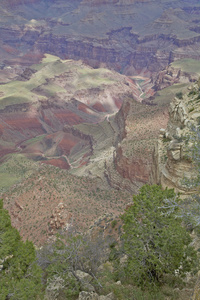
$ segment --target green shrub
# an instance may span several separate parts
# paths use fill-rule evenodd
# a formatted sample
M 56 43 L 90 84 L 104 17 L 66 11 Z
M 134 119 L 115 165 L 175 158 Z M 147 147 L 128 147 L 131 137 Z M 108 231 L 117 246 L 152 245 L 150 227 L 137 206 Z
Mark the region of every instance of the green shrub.
M 163 190 L 160 186 L 153 185 L 153 186 L 144 185 L 140 190 L 139 194 L 133 197 L 133 205 L 127 209 L 122 218 L 124 224 L 123 228 L 124 232 L 123 238 L 124 244 L 124 251 L 127 256 L 127 261 L 124 266 L 126 276 L 139 286 L 148 286 L 161 284 L 164 275 L 168 274 L 174 276 L 177 272 L 182 278 L 188 272 L 195 269 L 198 265 L 197 254 L 195 250 L 191 245 L 191 238 L 189 234 L 182 225 L 182 219 L 177 217 L 179 210 L 179 200 L 172 189 L 167 189 Z
M 8 299 L 13 300 L 18 299 L 22 300 L 37 299 L 43 299 L 42 287 L 41 278 L 41 270 L 36 263 L 36 254 L 35 249 L 32 242 L 27 241 L 23 242 L 17 230 L 12 227 L 10 217 L 7 210 L 3 209 L 3 202 L 4 201 L 0 200 L 0 239 L 1 243 L 0 248 L 0 257 L 3 268 L 0 272 L 0 299 L 3 300 Z
M 117 220 L 113 220 L 111 223 L 111 227 L 114 228 L 117 224 Z
M 181 92 L 177 92 L 176 95 L 177 98 L 182 99 L 183 99 L 183 93 Z

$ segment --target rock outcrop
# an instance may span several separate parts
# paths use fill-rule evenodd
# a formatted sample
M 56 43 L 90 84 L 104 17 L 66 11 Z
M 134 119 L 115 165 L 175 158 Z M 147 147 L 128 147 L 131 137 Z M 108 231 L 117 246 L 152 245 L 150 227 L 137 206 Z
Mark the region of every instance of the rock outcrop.
M 76 300 L 115 300 L 114 294 L 112 293 L 111 293 L 107 295 L 106 296 L 102 295 L 99 296 L 97 293 L 93 292 L 87 292 L 83 291 L 79 294 L 79 298 Z
M 174 67 L 173 64 L 170 64 L 169 66 L 160 72 L 159 72 L 157 77 L 155 81 L 154 87 L 155 91 L 161 90 L 174 84 L 179 83 L 185 83 L 194 82 L 199 78 L 199 74 L 198 74 L 194 72 L 184 72 L 180 67 L 178 68 Z
M 152 171 L 152 183 L 160 184 L 164 187 L 174 188 L 176 192 L 180 192 L 184 196 L 186 196 L 194 193 L 195 189 L 185 183 L 190 182 L 196 177 L 196 170 L 193 163 L 192 154 L 193 145 L 192 138 L 193 133 L 192 129 L 199 125 L 200 112 L 199 107 L 199 84 L 197 83 L 190 87 L 188 93 L 183 96 L 180 92 L 174 99 L 170 105 L 169 112 L 169 120 L 167 128 L 160 130 L 160 135 L 157 146 L 154 150 L 154 161 Z
M 135 194 L 143 184 L 149 182 L 150 178 L 151 168 L 153 162 L 152 159 L 153 145 L 159 134 L 160 125 L 166 127 L 168 121 L 167 106 L 157 106 L 145 105 L 137 102 L 133 99 L 129 98 L 123 104 L 119 112 L 115 118 L 115 123 L 119 124 L 118 135 L 116 142 L 112 160 L 106 160 L 105 167 L 105 175 L 110 185 L 118 189 L 125 189 Z

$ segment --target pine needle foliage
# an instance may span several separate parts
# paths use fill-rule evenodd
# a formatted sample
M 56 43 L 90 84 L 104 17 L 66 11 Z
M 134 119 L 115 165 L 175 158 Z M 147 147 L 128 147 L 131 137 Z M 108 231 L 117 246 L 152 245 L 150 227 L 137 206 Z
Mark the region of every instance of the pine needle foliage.
M 0 200 L 0 300 L 17 300 L 42 299 L 42 294 L 41 271 L 40 267 L 36 263 L 36 254 L 34 246 L 32 242 L 28 241 L 24 242 L 22 241 L 18 231 L 12 227 L 10 218 L 9 214 L 7 210 L 3 208 L 3 200 Z
M 191 244 L 192 240 L 189 234 L 182 224 L 182 218 L 178 216 L 179 208 L 179 200 L 172 189 L 168 189 L 162 190 L 161 186 L 153 185 L 144 185 L 140 190 L 139 194 L 133 197 L 133 205 L 127 209 L 122 218 L 124 224 L 123 228 L 124 232 L 123 236 L 124 250 L 127 256 L 127 260 L 124 266 L 126 276 L 134 281 L 134 283 L 140 286 L 157 285 L 161 283 L 164 275 L 169 274 L 184 277 L 186 273 L 194 269 L 198 264 L 196 251 Z

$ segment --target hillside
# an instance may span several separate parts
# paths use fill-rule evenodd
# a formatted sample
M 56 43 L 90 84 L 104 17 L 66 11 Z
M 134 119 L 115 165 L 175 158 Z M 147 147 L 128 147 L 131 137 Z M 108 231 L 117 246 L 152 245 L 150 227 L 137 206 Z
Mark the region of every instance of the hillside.
M 11 172 L 16 164 L 16 160 L 24 164 L 24 168 L 29 166 L 29 173 L 32 169 L 32 174 L 19 183 L 15 185 L 8 192 L 3 194 L 5 207 L 9 210 L 13 224 L 19 231 L 24 240 L 28 239 L 32 241 L 38 246 L 44 244 L 44 242 L 54 240 L 53 236 L 61 229 L 66 230 L 72 227 L 79 232 L 84 232 L 101 216 L 110 214 L 117 217 L 131 200 L 131 195 L 125 191 L 117 191 L 113 189 L 103 189 L 101 182 L 97 179 L 92 180 L 85 177 L 79 177 L 71 175 L 65 170 L 61 170 L 52 166 L 40 165 L 34 163 L 27 165 L 25 159 L 14 156 L 15 161 L 12 165 L 10 160 L 7 164 L 7 171 L 13 176 Z
M 1 119 L 0 128 L 1 139 L 0 140 L 0 152 L 2 161 L 4 155 L 15 152 L 22 153 L 34 159 L 43 161 L 65 169 L 73 168 L 72 162 L 78 161 L 76 168 L 86 163 L 93 151 L 93 137 L 89 129 L 86 133 L 82 133 L 77 129 L 72 127 L 78 124 L 96 124 L 101 123 L 110 116 L 116 114 L 127 96 L 134 98 L 140 101 L 140 91 L 135 82 L 127 77 L 106 69 L 94 69 L 81 62 L 67 61 L 63 61 L 56 57 L 47 54 L 40 64 L 34 65 L 25 69 L 21 75 L 17 75 L 14 80 L 0 85 L 0 115 Z M 108 127 L 108 138 L 112 131 Z

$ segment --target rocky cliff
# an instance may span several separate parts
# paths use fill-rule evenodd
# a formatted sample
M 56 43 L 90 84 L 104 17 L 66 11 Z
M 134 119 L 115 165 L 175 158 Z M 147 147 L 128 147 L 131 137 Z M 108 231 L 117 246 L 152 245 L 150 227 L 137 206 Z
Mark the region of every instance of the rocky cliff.
M 110 164 L 107 160 L 105 173 L 111 186 L 128 190 L 135 194 L 143 184 L 149 182 L 150 178 L 150 172 L 152 164 L 152 153 L 154 145 L 159 133 L 160 125 L 166 127 L 168 119 L 168 115 L 167 110 L 168 104 L 161 106 L 154 106 L 141 104 L 131 99 L 127 99 L 124 103 L 118 115 L 121 116 L 121 120 L 124 120 L 123 126 L 120 122 L 120 127 L 122 130 L 121 138 L 117 141 L 112 161 Z
M 169 66 L 160 72 L 159 72 L 157 77 L 155 81 L 154 88 L 155 91 L 161 90 L 174 84 L 181 83 L 185 83 L 194 82 L 199 78 L 199 74 L 198 74 L 194 72 L 184 72 L 181 68 L 175 67 L 174 68 L 173 64 L 170 64 Z
M 117 189 L 126 189 L 132 193 L 136 193 L 141 185 L 151 181 L 151 170 L 154 163 L 152 159 L 153 149 L 159 135 L 160 128 L 166 128 L 169 116 L 168 111 L 169 106 L 176 93 L 181 93 L 181 91 L 187 91 L 187 86 L 199 76 L 200 67 L 197 60 L 184 60 L 171 65 L 159 74 L 156 85 L 152 86 L 145 78 L 139 77 L 135 81 L 137 86 L 139 82 L 143 91 L 138 99 L 138 94 L 134 93 L 130 96 L 124 97 L 124 101 L 118 113 L 114 116 L 107 117 L 107 122 L 101 123 L 101 128 L 93 129 L 93 140 L 94 142 L 93 153 L 88 164 L 77 170 L 77 174 L 99 177 L 105 182 L 105 178 L 109 185 Z M 87 133 L 88 130 L 86 125 L 77 127 Z M 168 76 L 168 81 L 164 82 L 165 75 Z M 165 83 L 167 88 L 160 91 Z M 153 91 L 158 90 L 153 97 Z M 151 98 L 146 99 L 150 94 Z M 144 99 L 141 103 L 142 96 Z
M 190 182 L 196 177 L 196 170 L 193 163 L 192 154 L 193 145 L 192 138 L 195 132 L 191 130 L 199 125 L 200 112 L 199 107 L 199 83 L 195 83 L 194 85 L 190 86 L 186 94 L 178 93 L 170 105 L 169 112 L 169 121 L 166 129 L 161 129 L 158 143 L 154 151 L 153 167 L 152 172 L 152 182 L 155 183 L 160 184 L 164 187 L 174 188 L 176 192 L 180 192 L 184 196 L 194 193 L 195 189 L 185 183 L 188 181 Z

